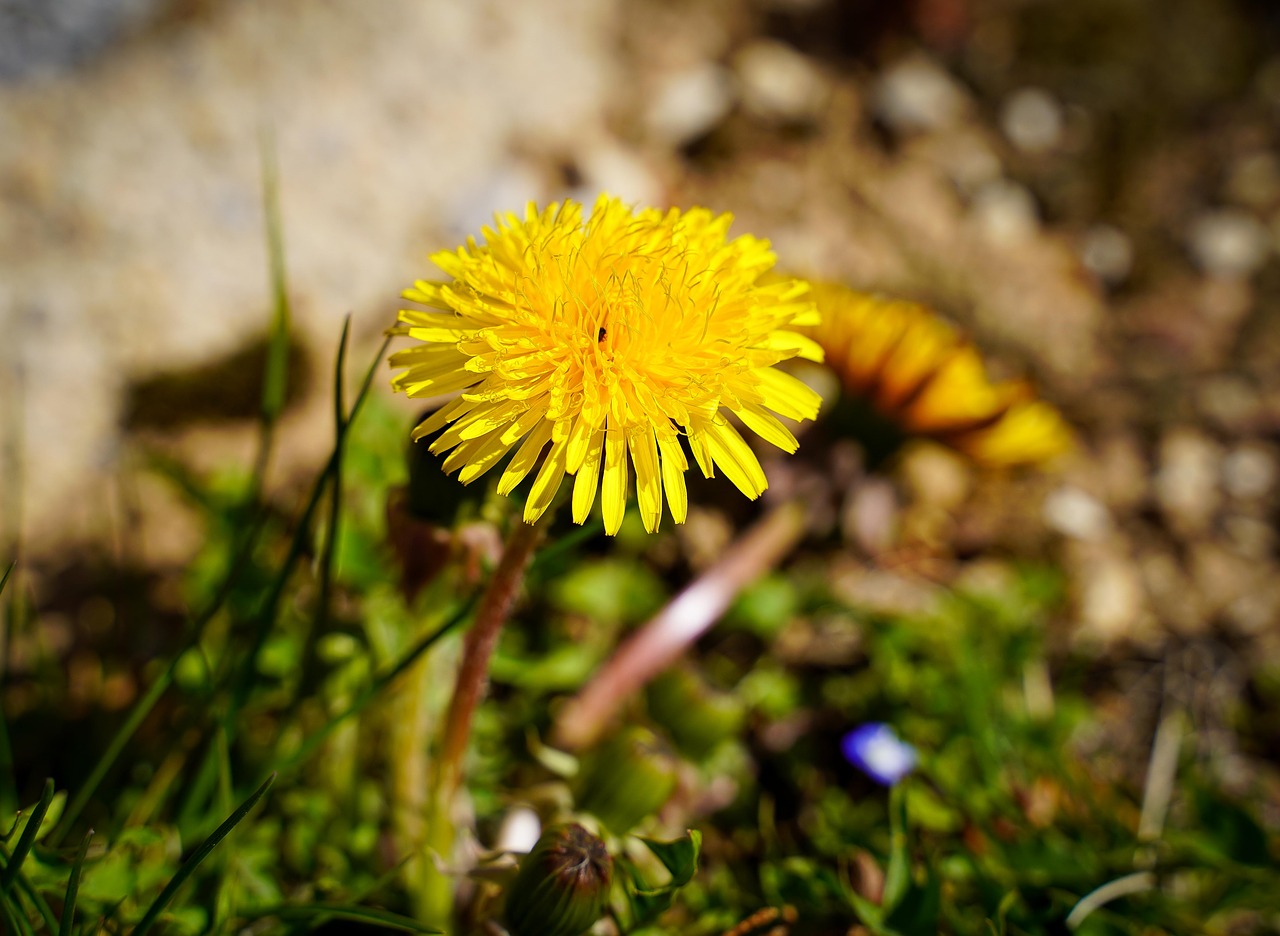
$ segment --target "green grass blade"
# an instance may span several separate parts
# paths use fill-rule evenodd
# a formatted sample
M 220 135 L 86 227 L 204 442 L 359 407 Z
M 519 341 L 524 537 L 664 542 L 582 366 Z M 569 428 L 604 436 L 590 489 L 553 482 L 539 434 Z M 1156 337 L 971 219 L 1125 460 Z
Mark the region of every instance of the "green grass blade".
M 424 934 L 439 934 L 444 931 L 426 926 L 412 919 L 388 911 L 349 905 L 315 903 L 307 904 L 278 905 L 254 912 L 254 918 L 276 917 L 282 920 L 306 920 L 313 927 L 335 919 L 364 923 L 387 929 Z
M 18 561 L 12 560 L 0 580 L 0 595 L 2 595 L 14 569 L 15 569 Z
M 344 319 L 334 370 L 334 410 L 335 458 L 330 489 L 329 514 L 327 530 L 318 571 L 319 583 L 314 616 L 307 629 L 303 644 L 301 672 L 298 682 L 298 695 L 294 701 L 295 712 L 303 694 L 312 683 L 317 667 L 316 644 L 324 634 L 330 618 L 334 560 L 340 529 L 343 490 L 342 467 L 347 420 L 344 387 L 345 362 L 349 339 L 351 319 L 349 315 Z
M 264 421 L 273 425 L 282 411 L 287 393 L 289 344 L 291 309 L 288 295 L 283 230 L 279 200 L 279 182 L 274 141 L 270 134 L 264 133 L 261 142 L 263 212 L 265 220 L 272 307 L 272 318 L 263 386 L 262 411 Z
M 373 680 L 367 688 L 345 709 L 309 735 L 300 747 L 291 755 L 275 766 L 276 774 L 287 774 L 305 762 L 320 746 L 332 731 L 345 721 L 358 714 L 389 685 L 408 669 L 430 648 L 464 621 L 470 614 L 478 599 L 477 595 L 472 595 L 460 604 L 441 626 L 421 640 L 396 663 Z
M 373 375 L 385 355 L 390 338 L 383 341 L 369 369 L 336 441 L 334 450 L 311 491 L 308 502 L 298 523 L 286 557 L 268 595 L 257 615 L 254 641 L 242 662 L 224 722 L 229 740 L 234 738 L 233 720 L 245 703 L 254 680 L 258 658 L 273 626 L 279 604 L 294 566 L 305 550 L 313 517 L 328 482 L 332 477 L 340 460 L 349 426 L 356 419 L 371 386 Z
M 24 874 L 19 874 L 16 879 L 18 892 L 35 908 L 43 923 L 45 932 L 53 933 L 58 923 L 48 903 L 39 893 Z
M 172 682 L 177 660 L 185 653 L 185 649 L 179 652 L 142 697 L 135 704 L 125 722 L 117 732 L 107 749 L 95 764 L 89 776 L 68 805 L 50 838 L 50 844 L 55 846 L 63 840 L 105 777 L 137 730 Z
M 7 894 L 17 876 L 22 864 L 35 842 L 42 823 L 54 796 L 54 782 L 51 777 L 46 781 L 42 794 L 31 815 L 8 860 L 7 866 L 0 875 L 0 893 Z
M 171 901 L 178 890 L 213 850 L 248 814 L 276 780 L 274 772 L 208 837 L 184 863 L 149 908 L 133 931 L 133 936 L 141 936 L 148 931 Z
M 5 932 L 26 936 L 26 934 L 33 934 L 33 930 L 22 908 L 6 894 L 0 894 L 0 912 L 3 916 L 5 923 Z
M 90 829 L 83 840 L 78 851 L 69 875 L 67 887 L 62 910 L 62 916 L 58 929 L 58 936 L 71 936 L 74 923 L 74 915 L 78 897 L 78 891 L 81 872 L 94 831 Z

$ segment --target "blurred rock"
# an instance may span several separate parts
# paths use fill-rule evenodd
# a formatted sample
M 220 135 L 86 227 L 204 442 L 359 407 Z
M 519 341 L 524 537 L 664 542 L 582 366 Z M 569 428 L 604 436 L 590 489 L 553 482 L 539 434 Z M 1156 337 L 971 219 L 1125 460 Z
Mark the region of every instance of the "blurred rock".
M 44 77 L 85 61 L 146 21 L 149 16 L 163 7 L 165 0 L 0 0 L 0 80 Z
M 969 494 L 973 484 L 972 470 L 968 462 L 956 453 L 937 445 L 918 445 L 905 453 L 899 468 L 900 475 L 913 499 L 919 503 L 950 511 L 959 506 Z
M 1017 91 L 1006 100 L 1002 108 L 1000 118 L 1001 128 L 1008 139 L 1018 148 L 1029 153 L 1043 153 L 1056 148 L 1062 139 L 1064 121 L 1061 106 L 1048 92 L 1038 88 L 1025 88 Z
M 494 846 L 495 851 L 517 854 L 526 854 L 532 851 L 541 834 L 541 822 L 537 812 L 528 806 L 515 805 L 503 817 Z
M 1188 233 L 1188 244 L 1194 260 L 1204 270 L 1212 275 L 1225 277 L 1246 276 L 1256 271 L 1266 260 L 1269 250 L 1269 238 L 1265 227 L 1253 216 L 1239 210 L 1225 209 L 1201 215 L 1193 221 Z
M 766 40 L 758 40 L 747 45 L 734 56 L 733 63 L 738 78 L 742 103 L 749 114 L 765 121 L 793 124 L 815 121 L 820 117 L 830 94 L 825 79 L 812 61 L 787 44 Z
M 1120 641 L 1139 643 L 1153 639 L 1154 621 L 1146 607 L 1142 577 L 1122 542 L 1112 540 L 1104 544 L 1083 544 L 1067 550 L 1067 559 L 1075 589 L 1080 623 L 1079 638 L 1108 646 Z
M 660 204 L 663 200 L 663 184 L 649 164 L 633 151 L 612 140 L 604 140 L 588 146 L 576 156 L 577 165 L 585 182 L 574 195 L 585 204 L 591 204 L 602 191 L 615 195 L 628 203 L 637 205 Z
M 938 130 L 957 123 L 967 109 L 967 95 L 949 73 L 929 59 L 922 56 L 914 56 L 894 64 L 882 76 L 874 89 L 872 102 L 875 112 L 891 129 L 902 133 Z
M 1172 551 L 1162 543 L 1144 550 L 1139 559 L 1142 580 L 1152 607 L 1160 622 L 1167 629 L 1183 635 L 1201 634 L 1210 623 L 1208 612 L 1191 576 L 1185 571 Z
M 1199 431 L 1191 428 L 1178 428 L 1165 435 L 1160 446 L 1158 470 L 1154 482 L 1156 496 L 1167 521 L 1181 536 L 1202 532 L 1209 527 L 1220 501 L 1219 479 L 1222 454 L 1217 444 Z
M 460 242 L 471 236 L 479 236 L 481 228 L 495 225 L 495 214 L 511 212 L 522 218 L 527 202 L 542 200 L 545 195 L 543 178 L 536 168 L 523 160 L 512 159 L 497 166 L 483 179 L 463 192 L 451 207 L 448 218 L 447 228 L 450 238 Z
M 935 608 L 944 591 L 939 586 L 924 579 L 892 571 L 870 568 L 862 560 L 832 561 L 831 584 L 833 593 L 842 601 L 873 613 L 912 615 L 926 613 Z
M 506 10 L 499 24 L 482 6 L 393 0 L 373 6 L 280 0 L 270 3 L 201 3 L 199 16 L 169 19 L 106 52 L 81 73 L 0 88 L 0 382 L 2 453 L 10 449 L 10 425 L 22 426 L 21 459 L 0 455 L 4 479 L 23 478 L 21 514 L 29 548 L 42 553 L 56 540 L 98 539 L 105 529 L 98 489 L 119 467 L 121 402 L 125 387 L 142 376 L 200 365 L 262 333 L 269 310 L 260 189 L 259 130 L 274 128 L 286 251 L 297 338 L 315 357 L 330 361 L 344 315 L 355 309 L 351 366 L 361 368 L 371 340 L 393 317 L 399 291 L 416 276 L 431 276 L 425 254 L 457 243 L 456 229 L 486 215 L 498 200 L 524 198 L 531 179 L 511 148 L 534 153 L 572 152 L 576 141 L 604 136 L 608 98 L 614 87 L 614 2 L 547 0 Z M 284 484 L 313 467 L 330 445 L 331 404 L 318 394 L 284 419 L 271 482 Z M 247 463 L 252 427 L 246 423 L 200 453 L 205 466 Z M 74 393 L 61 381 L 40 379 L 55 346 L 60 367 L 77 376 Z M 8 46 L 15 33 L 0 24 L 0 45 Z M 33 3 L 52 15 L 60 1 Z M 374 392 L 386 394 L 386 377 L 378 377 Z M 17 515 L 0 506 L 6 526 Z
M 980 232 L 989 243 L 999 246 L 1014 245 L 1029 239 L 1036 233 L 1038 226 L 1038 213 L 1034 197 L 1025 187 L 1009 180 L 999 179 L 984 186 L 975 194 L 971 208 L 973 218 Z
M 931 146 L 928 154 L 960 191 L 970 196 L 987 184 L 999 179 L 1004 171 L 1001 162 L 990 143 L 982 134 L 969 129 L 959 129 L 955 131 L 937 135 L 928 139 Z
M 1102 495 L 1106 503 L 1119 510 L 1132 510 L 1141 506 L 1147 497 L 1149 489 L 1149 465 L 1141 447 L 1134 435 L 1128 432 L 1119 432 L 1107 436 L 1100 440 L 1095 463 L 1092 467 L 1096 467 Z
M 886 479 L 869 475 L 850 488 L 842 510 L 841 525 L 845 539 L 854 543 L 867 555 L 875 556 L 890 548 L 894 542 L 898 513 L 897 497 L 893 485 Z
M 1107 285 L 1114 286 L 1121 284 L 1127 279 L 1131 270 L 1133 258 L 1132 244 L 1127 236 L 1117 228 L 1104 224 L 1091 227 L 1084 234 L 1080 248 L 1081 260 L 1085 267 Z
M 734 102 L 734 90 L 732 74 L 720 65 L 708 61 L 668 75 L 659 87 L 649 106 L 646 118 L 646 125 L 651 135 L 658 140 L 672 146 L 684 145 L 710 132 L 728 113 Z
M 1245 207 L 1257 210 L 1267 209 L 1280 201 L 1280 158 L 1270 152 L 1253 152 L 1245 155 L 1236 160 L 1229 169 L 1226 185 L 1226 195 L 1235 202 Z
M 1242 375 L 1222 374 L 1207 379 L 1196 388 L 1196 400 L 1197 408 L 1210 424 L 1224 431 L 1236 434 L 1253 433 L 1264 427 L 1267 421 L 1266 407 L 1257 390 Z
M 1105 506 L 1091 495 L 1076 487 L 1064 486 L 1052 492 L 1045 500 L 1042 511 L 1046 523 L 1057 532 L 1075 539 L 1090 541 L 1101 541 L 1111 530 L 1111 517 Z
M 1277 459 L 1274 451 L 1257 443 L 1246 442 L 1231 450 L 1222 461 L 1222 480 L 1225 491 L 1232 497 L 1248 501 L 1264 498 L 1273 490 L 1277 476 Z

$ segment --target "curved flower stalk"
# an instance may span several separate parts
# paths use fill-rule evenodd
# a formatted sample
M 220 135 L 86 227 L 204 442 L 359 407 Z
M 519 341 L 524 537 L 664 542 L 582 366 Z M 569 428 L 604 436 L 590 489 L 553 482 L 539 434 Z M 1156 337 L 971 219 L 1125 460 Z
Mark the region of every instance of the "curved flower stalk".
M 449 453 L 443 467 L 468 484 L 492 469 L 514 450 L 497 486 L 506 495 L 534 474 L 523 517 L 532 524 L 548 509 L 566 474 L 573 476 L 572 511 L 576 523 L 585 522 L 600 492 L 606 532 L 614 535 L 622 524 L 632 467 L 641 517 L 647 530 L 657 530 L 665 504 L 677 524 L 687 516 L 686 448 L 708 478 L 718 469 L 751 499 L 768 486 L 757 458 L 726 414 L 732 414 L 753 433 L 791 453 L 798 442 L 778 417 L 813 419 L 820 403 L 818 393 L 773 366 L 796 355 L 820 362 L 822 349 L 792 328 L 817 325 L 817 313 L 802 281 L 763 277 L 776 260 L 767 242 L 750 236 L 727 238 L 731 217 L 703 210 L 634 210 L 612 197 L 602 196 L 584 220 L 582 206 L 571 201 L 500 217 L 483 239 L 431 258 L 450 280 L 418 282 L 403 295 L 430 311 L 402 310 L 398 332 L 422 343 L 392 354 L 393 387 L 415 398 L 459 394 L 416 427 L 416 440 L 437 434 L 430 450 Z
M 1036 398 L 1028 383 L 1017 381 L 995 383 L 990 380 L 978 350 L 933 311 L 919 304 L 856 292 L 839 284 L 815 283 L 812 291 L 822 317 L 820 323 L 803 331 L 824 349 L 827 363 L 838 375 L 847 393 L 864 399 L 907 434 L 933 438 L 989 466 L 1043 463 L 1071 448 L 1071 430 L 1054 407 Z

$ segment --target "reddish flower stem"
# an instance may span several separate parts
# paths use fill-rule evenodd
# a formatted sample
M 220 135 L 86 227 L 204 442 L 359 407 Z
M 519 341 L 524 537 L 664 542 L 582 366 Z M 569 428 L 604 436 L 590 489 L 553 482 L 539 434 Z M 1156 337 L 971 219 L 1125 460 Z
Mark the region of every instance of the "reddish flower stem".
M 731 547 L 713 567 L 692 583 L 632 637 L 625 641 L 585 688 L 565 706 L 555 728 L 554 743 L 569 749 L 581 749 L 596 740 L 623 703 L 685 652 L 688 647 L 712 626 L 741 590 L 779 562 L 797 545 L 806 528 L 806 510 L 797 502 L 790 502 L 773 509 Z
M 487 686 L 489 664 L 500 633 L 514 603 L 526 567 L 541 536 L 541 528 L 517 520 L 509 535 L 497 568 L 481 601 L 475 621 L 465 637 L 462 659 L 446 720 L 440 755 L 437 788 L 445 800 L 450 799 L 460 783 L 462 761 L 466 751 L 474 712 Z

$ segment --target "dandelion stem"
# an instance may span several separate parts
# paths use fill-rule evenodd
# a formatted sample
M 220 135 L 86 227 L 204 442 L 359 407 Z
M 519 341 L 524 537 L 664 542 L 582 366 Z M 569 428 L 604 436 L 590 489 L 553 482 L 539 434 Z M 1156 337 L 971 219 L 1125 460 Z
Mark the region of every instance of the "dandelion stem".
M 475 619 L 464 640 L 463 655 L 445 723 L 440 752 L 432 771 L 428 810 L 427 847 L 435 854 L 426 856 L 429 863 L 434 858 L 446 863 L 450 860 L 454 838 L 450 809 L 462 777 L 462 762 L 467 748 L 474 713 L 487 685 L 489 664 L 503 625 L 507 619 L 528 565 L 542 532 L 540 527 L 517 520 L 509 535 L 497 567 L 481 600 Z M 451 882 L 442 874 L 429 872 L 425 896 L 426 922 L 436 925 L 446 924 L 452 903 Z
M 623 703 L 675 660 L 717 620 L 741 590 L 779 562 L 798 543 L 806 528 L 806 510 L 796 501 L 776 507 L 741 538 L 710 570 L 693 582 L 632 637 L 625 641 L 582 691 L 564 709 L 555 730 L 555 743 L 573 749 L 588 746 L 597 738 Z

